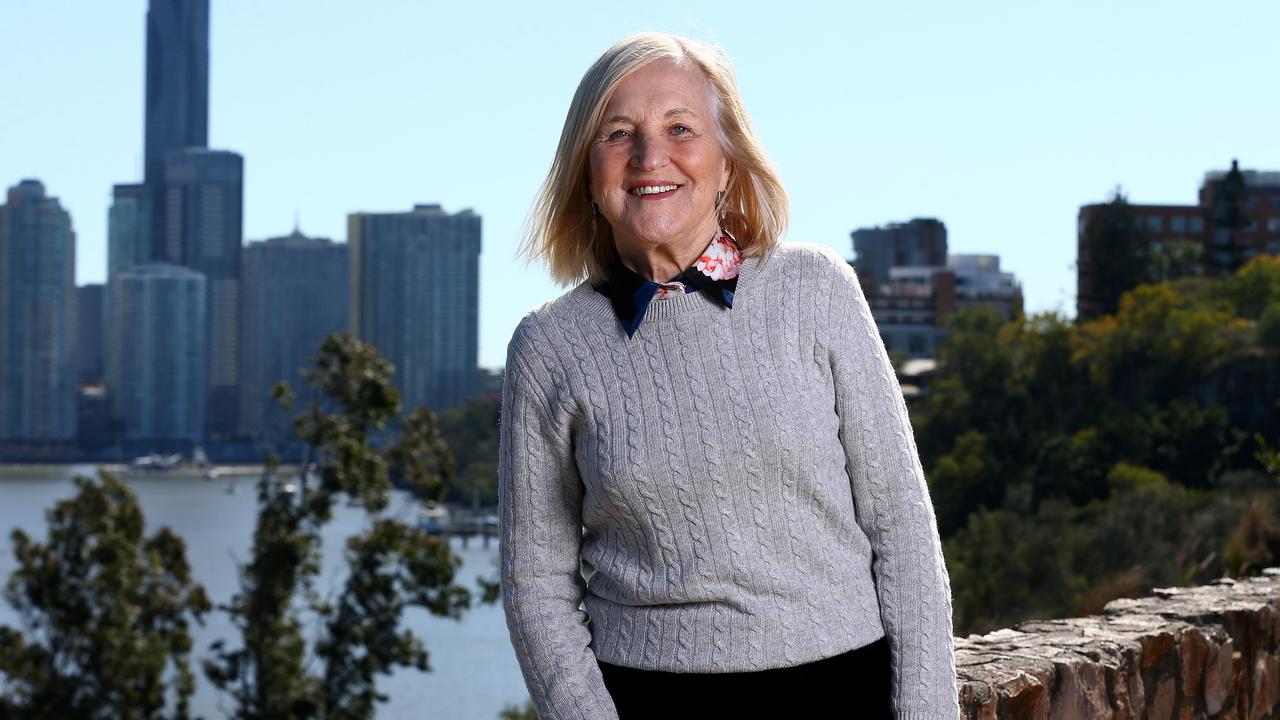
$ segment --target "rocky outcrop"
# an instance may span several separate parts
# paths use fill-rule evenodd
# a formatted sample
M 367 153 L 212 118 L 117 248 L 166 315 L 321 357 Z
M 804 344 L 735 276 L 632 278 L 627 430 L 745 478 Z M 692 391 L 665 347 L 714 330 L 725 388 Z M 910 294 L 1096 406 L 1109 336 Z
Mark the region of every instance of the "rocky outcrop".
M 1024 719 L 1045 720 L 1188 720 L 1204 718 L 1259 720 L 1280 718 L 1280 568 L 1270 568 L 1260 577 L 1235 580 L 1224 578 L 1201 587 L 1156 589 L 1152 597 L 1116 600 L 1106 605 L 1101 616 L 1027 622 L 984 635 L 955 640 L 959 698 L 964 720 Z

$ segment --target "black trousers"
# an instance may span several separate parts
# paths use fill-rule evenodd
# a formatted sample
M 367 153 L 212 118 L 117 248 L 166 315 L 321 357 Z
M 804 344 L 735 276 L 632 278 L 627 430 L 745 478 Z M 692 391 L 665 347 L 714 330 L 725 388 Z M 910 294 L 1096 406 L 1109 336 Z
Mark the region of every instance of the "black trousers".
M 613 699 L 621 720 L 660 718 L 665 720 L 717 718 L 740 720 L 751 718 L 847 718 L 859 720 L 892 720 L 890 651 L 887 638 L 883 637 L 868 645 L 836 656 L 797 666 L 742 673 L 682 673 L 642 670 L 598 662 L 607 688 Z

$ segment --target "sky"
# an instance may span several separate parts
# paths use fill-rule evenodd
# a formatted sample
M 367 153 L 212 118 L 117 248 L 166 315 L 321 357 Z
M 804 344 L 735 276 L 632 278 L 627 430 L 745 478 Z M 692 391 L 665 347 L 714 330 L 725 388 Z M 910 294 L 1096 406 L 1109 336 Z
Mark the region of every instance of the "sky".
M 1193 204 L 1205 171 L 1227 168 L 1235 157 L 1245 169 L 1280 170 L 1280 4 L 1272 0 L 1075 2 L 666 2 L 662 3 L 450 2 L 399 0 L 211 0 L 210 145 L 245 157 L 245 242 L 288 234 L 297 220 L 303 233 L 345 241 L 347 213 L 407 211 L 416 203 L 440 203 L 449 212 L 471 207 L 483 217 L 479 364 L 500 367 L 513 329 L 527 310 L 562 293 L 542 268 L 516 259 L 522 225 L 551 160 L 572 92 L 586 67 L 612 42 L 641 29 L 673 32 L 720 44 L 733 59 L 746 108 L 788 191 L 792 212 L 789 240 L 825 243 L 852 259 L 851 230 L 932 216 L 946 223 L 951 253 L 995 253 L 1022 284 L 1028 312 L 1075 313 L 1075 219 L 1080 205 L 1105 201 L 1118 186 L 1136 203 Z M 38 177 L 71 214 L 77 237 L 77 283 L 105 280 L 107 214 L 112 183 L 141 181 L 146 0 L 0 0 L 0 185 Z

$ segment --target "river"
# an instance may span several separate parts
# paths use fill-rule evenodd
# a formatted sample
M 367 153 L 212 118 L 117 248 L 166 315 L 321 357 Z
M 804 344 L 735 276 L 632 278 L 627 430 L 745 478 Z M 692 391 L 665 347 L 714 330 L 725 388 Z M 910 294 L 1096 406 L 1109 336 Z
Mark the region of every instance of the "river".
M 430 656 L 431 673 L 405 669 L 379 679 L 378 688 L 391 698 L 378 709 L 378 719 L 494 720 L 505 705 L 523 705 L 527 695 L 508 636 L 500 603 L 481 606 L 475 577 L 494 577 L 498 547 L 495 539 L 487 550 L 474 538 L 466 550 L 456 538 L 452 548 L 464 560 L 458 580 L 473 591 L 474 604 L 461 621 L 438 618 L 416 609 L 406 614 L 405 623 L 424 641 Z M 227 602 L 237 589 L 236 562 L 247 558 L 256 515 L 255 476 L 241 476 L 234 481 L 235 492 L 227 492 L 232 480 L 143 476 L 129 480 L 145 514 L 148 535 L 165 525 L 184 537 L 194 577 L 201 582 L 215 605 Z M 12 528 L 21 528 L 40 543 L 48 538 L 43 512 L 74 492 L 73 476 L 95 474 L 94 466 L 0 466 L 0 578 L 7 579 L 15 566 L 9 534 Z M 343 539 L 365 526 L 367 516 L 361 508 L 339 507 L 324 533 L 324 572 L 317 587 L 322 591 L 338 587 Z M 208 646 L 219 637 L 238 642 L 225 615 L 215 611 L 193 633 L 198 658 L 205 657 Z M 196 671 L 201 680 L 192 710 L 207 718 L 227 717 L 228 702 Z M 411 518 L 412 503 L 405 494 L 396 494 L 390 511 Z M 18 617 L 7 604 L 0 601 L 0 624 L 15 625 Z

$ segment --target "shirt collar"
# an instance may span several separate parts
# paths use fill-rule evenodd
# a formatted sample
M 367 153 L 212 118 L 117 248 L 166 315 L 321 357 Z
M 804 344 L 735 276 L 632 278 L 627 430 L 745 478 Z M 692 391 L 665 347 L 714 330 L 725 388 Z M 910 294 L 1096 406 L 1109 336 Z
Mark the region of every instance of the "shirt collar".
M 693 264 L 667 282 L 683 283 L 686 292 L 702 291 L 723 308 L 732 308 L 742 256 L 735 240 L 727 231 L 719 230 Z M 613 261 L 608 276 L 603 282 L 593 285 L 594 289 L 609 298 L 617 318 L 629 337 L 633 336 L 641 323 L 651 302 L 663 285 L 640 276 L 624 264 L 615 249 Z

